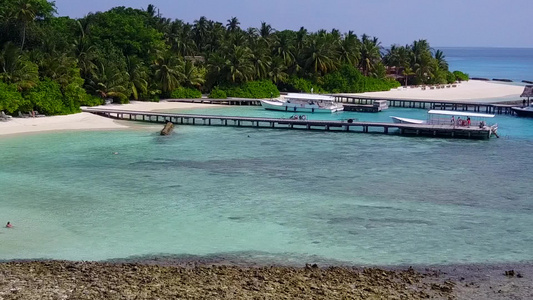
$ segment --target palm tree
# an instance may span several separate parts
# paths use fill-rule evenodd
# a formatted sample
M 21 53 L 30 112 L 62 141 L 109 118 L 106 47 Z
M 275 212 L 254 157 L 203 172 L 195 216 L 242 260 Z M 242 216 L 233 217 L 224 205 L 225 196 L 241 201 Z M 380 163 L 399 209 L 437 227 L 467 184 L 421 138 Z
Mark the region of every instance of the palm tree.
M 226 26 L 226 27 L 229 32 L 234 32 L 238 30 L 240 30 L 240 26 L 239 28 L 240 23 L 237 18 L 238 17 L 233 17 L 230 19 L 226 21 L 228 22 Z
M 265 22 L 261 22 L 261 26 L 259 30 L 260 37 L 266 40 L 267 39 L 271 36 L 271 34 L 275 32 L 271 25 L 270 25 Z
M 226 57 L 225 53 L 218 52 L 212 54 L 208 57 L 207 64 L 207 76 L 208 87 L 216 86 L 224 81 L 227 66 L 230 64 Z
M 109 97 L 127 100 L 128 98 L 127 94 L 129 89 L 127 79 L 127 75 L 119 70 L 115 66 L 111 65 L 107 68 L 103 63 L 99 63 L 89 79 L 87 81 L 86 87 L 89 92 L 95 95 L 97 95 L 104 99 Z
M 287 67 L 284 63 L 283 59 L 280 57 L 275 57 L 272 61 L 272 62 L 270 67 L 269 76 L 272 81 L 277 84 L 278 83 L 283 82 L 288 78 L 288 74 L 286 72 Z
M 344 39 L 340 42 L 338 51 L 340 56 L 340 60 L 342 64 L 347 64 L 353 66 L 358 66 L 360 58 L 360 53 L 359 46 L 360 42 L 357 37 L 353 32 L 354 31 L 349 31 L 344 37 Z
M 324 75 L 335 70 L 337 66 L 334 58 L 337 56 L 335 52 L 335 46 L 329 38 L 328 40 L 328 35 L 315 34 L 310 38 L 309 42 L 301 54 L 303 66 L 302 64 L 303 69 L 312 74 L 318 74 Z
M 145 66 L 141 59 L 136 56 L 126 56 L 126 70 L 130 84 L 131 90 L 131 95 L 135 100 L 139 100 L 139 94 L 146 94 L 148 90 L 148 83 L 147 81 L 148 77 Z
M 374 67 L 377 63 L 381 61 L 380 43 L 378 42 L 377 38 L 371 38 L 364 33 L 362 37 L 361 52 L 360 57 L 361 57 L 359 65 L 362 70 L 364 75 L 368 76 L 370 71 L 372 71 Z
M 146 10 L 147 15 L 151 18 L 155 18 L 155 17 L 159 16 L 159 14 L 156 7 L 152 4 L 149 4 Z
M 437 50 L 435 53 L 435 58 L 437 61 L 438 65 L 441 70 L 443 70 L 447 71 L 449 66 L 448 65 L 447 61 L 445 60 L 445 56 L 443 52 L 441 50 Z
M 88 78 L 92 72 L 96 69 L 96 65 L 94 62 L 97 56 L 96 52 L 96 47 L 90 43 L 89 39 L 86 33 L 88 30 L 90 25 L 88 22 L 84 22 L 77 20 L 78 29 L 79 29 L 78 37 L 73 43 L 74 51 L 74 55 L 76 58 L 80 69 L 80 73 L 83 78 Z
M 226 32 L 226 30 L 222 23 L 218 22 L 208 21 L 206 27 L 206 34 L 205 41 L 203 47 L 198 46 L 198 50 L 203 51 L 206 58 L 211 53 L 219 50 L 222 46 L 223 42 L 223 38 Z M 242 32 L 242 30 L 234 32 L 237 34 Z
M 209 22 L 205 16 L 201 16 L 199 20 L 194 21 L 193 30 L 193 38 L 200 51 L 204 50 L 208 34 L 208 22 Z
M 234 83 L 240 83 L 245 82 L 253 78 L 254 74 L 254 67 L 251 61 L 253 55 L 250 48 L 241 46 L 234 46 L 228 54 L 226 62 L 227 63 L 226 68 L 227 73 L 226 78 L 229 82 Z
M 22 51 L 17 46 L 11 42 L 7 42 L 0 52 L 0 79 L 8 83 L 17 84 L 20 89 L 28 89 L 36 85 L 39 80 L 38 73 L 38 66 L 25 58 Z
M 267 77 L 271 62 L 271 58 L 269 49 L 266 44 L 265 40 L 260 40 L 252 45 L 252 54 L 251 61 L 254 67 L 255 73 L 254 77 L 257 79 L 263 79 Z
M 193 29 L 192 25 L 188 23 L 184 23 L 180 20 L 176 20 L 171 23 L 168 36 L 168 41 L 171 46 L 171 51 L 176 52 L 182 56 L 193 56 L 197 52 L 197 48 L 193 38 Z
M 406 68 L 410 66 L 410 56 L 408 47 L 406 46 L 391 45 L 390 49 L 387 50 L 387 52 L 383 58 L 385 65 L 389 67 L 396 67 L 396 74 L 399 74 L 401 68 Z
M 159 55 L 152 65 L 152 68 L 154 72 L 154 80 L 159 86 L 162 92 L 165 96 L 169 96 L 172 91 L 176 89 L 179 85 L 180 79 L 181 81 L 183 77 L 183 73 L 181 71 L 181 66 L 182 62 L 175 56 L 171 52 L 166 52 Z
M 283 63 L 287 66 L 292 65 L 295 60 L 295 56 L 294 52 L 295 50 L 293 37 L 286 31 L 282 32 L 277 32 L 275 42 L 273 49 L 273 54 L 281 58 Z
M 29 0 L 17 0 L 16 5 L 17 9 L 14 16 L 17 21 L 21 23 L 22 27 L 21 37 L 22 35 L 21 51 L 24 47 L 26 36 L 26 31 L 28 26 L 35 18 L 37 14 L 36 8 L 32 4 Z
M 83 81 L 80 76 L 80 71 L 77 67 L 77 62 L 75 58 L 64 53 L 51 52 L 44 55 L 44 56 L 40 61 L 41 77 L 45 78 L 49 78 L 56 82 L 60 84 L 61 88 L 63 89 L 67 86 L 74 81 L 80 80 L 82 82 L 78 82 L 79 87 L 83 85 Z
M 417 40 L 419 41 L 414 41 L 411 47 L 411 64 L 417 78 L 417 81 L 421 83 L 429 83 L 433 75 L 433 71 L 431 64 L 432 60 L 431 49 L 428 42 L 425 40 Z
M 296 49 L 298 52 L 302 50 L 304 48 L 306 40 L 308 36 L 308 30 L 303 27 L 302 26 L 296 34 Z
M 193 61 L 189 60 L 185 60 L 181 68 L 181 71 L 183 75 L 180 83 L 184 86 L 189 87 L 200 88 L 205 82 L 205 70 L 200 69 L 196 67 Z

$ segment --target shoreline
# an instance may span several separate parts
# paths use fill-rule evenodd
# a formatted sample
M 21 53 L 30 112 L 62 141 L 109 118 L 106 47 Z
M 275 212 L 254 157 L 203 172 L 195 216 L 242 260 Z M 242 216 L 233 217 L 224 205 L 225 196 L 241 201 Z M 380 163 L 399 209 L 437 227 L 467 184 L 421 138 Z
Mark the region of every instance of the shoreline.
M 0 137 L 16 136 L 20 136 L 28 134 L 37 134 L 45 132 L 80 131 L 109 130 L 127 130 L 135 127 L 134 123 L 112 119 L 90 113 L 81 112 L 75 114 L 43 117 L 31 118 L 22 118 L 14 117 L 10 120 L 5 122 L 0 122 Z M 123 110 L 144 110 L 148 111 L 165 110 L 173 109 L 178 110 L 182 110 L 203 107 L 207 104 L 199 104 L 172 102 L 148 102 L 132 101 L 132 103 L 121 105 L 114 104 L 108 105 L 96 106 L 97 108 L 110 109 L 119 108 Z
M 431 90 L 422 90 L 418 88 L 399 88 L 384 92 L 374 92 L 355 94 L 343 94 L 350 95 L 404 99 L 430 99 L 440 101 L 450 100 L 459 101 L 497 102 L 513 100 L 519 101 L 523 86 L 511 85 L 497 82 L 470 81 L 457 84 L 457 87 Z M 0 137 L 7 136 L 14 136 L 33 133 L 67 131 L 116 130 L 123 130 L 130 129 L 134 125 L 88 113 L 82 112 L 78 114 L 35 118 L 21 118 L 15 117 L 6 122 L 0 122 Z M 133 101 L 129 104 L 114 104 L 97 106 L 94 108 L 149 111 L 187 110 L 195 108 L 214 107 L 227 107 L 227 105 L 222 105 L 198 103 L 168 102 L 170 101 L 152 102 Z
M 107 261 L 101 262 L 42 260 L 20 260 L 0 262 L 0 278 L 4 283 L 0 289 L 0 295 L 36 299 L 53 291 L 56 297 L 79 298 L 90 294 L 92 299 L 106 299 L 111 297 L 145 299 L 159 298 L 163 299 L 188 298 L 247 299 L 251 297 L 264 297 L 296 299 L 306 298 L 321 299 L 365 299 L 374 297 L 384 299 L 529 299 L 533 297 L 533 263 L 513 264 L 485 264 L 404 267 L 356 266 L 345 265 L 335 266 L 308 264 L 303 266 L 265 265 L 242 265 L 220 261 L 201 260 L 191 259 L 168 261 Z

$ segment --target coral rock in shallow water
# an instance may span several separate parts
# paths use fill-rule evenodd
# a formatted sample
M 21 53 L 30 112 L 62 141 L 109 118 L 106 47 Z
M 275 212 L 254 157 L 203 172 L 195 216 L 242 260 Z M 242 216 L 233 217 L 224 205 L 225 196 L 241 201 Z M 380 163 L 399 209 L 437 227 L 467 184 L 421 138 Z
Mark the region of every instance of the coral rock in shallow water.
M 173 123 L 171 122 L 167 122 L 164 127 L 161 131 L 160 135 L 169 135 L 171 134 L 174 127 Z

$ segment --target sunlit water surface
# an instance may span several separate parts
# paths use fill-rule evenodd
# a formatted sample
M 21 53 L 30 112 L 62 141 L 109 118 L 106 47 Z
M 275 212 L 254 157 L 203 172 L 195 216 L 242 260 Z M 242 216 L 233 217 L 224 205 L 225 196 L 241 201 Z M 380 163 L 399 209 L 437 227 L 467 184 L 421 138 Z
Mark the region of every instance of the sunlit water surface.
M 140 129 L 123 131 L 50 133 L 2 138 L 0 142 L 0 221 L 11 221 L 16 227 L 0 229 L 0 259 L 47 258 L 77 260 L 97 260 L 158 255 L 230 255 L 297 263 L 316 261 L 337 261 L 356 264 L 396 265 L 401 264 L 442 264 L 478 262 L 515 262 L 532 260 L 533 238 L 533 165 L 531 151 L 533 144 L 533 120 L 506 116 L 496 116 L 502 138 L 481 141 L 408 137 L 394 135 L 198 126 L 177 126 L 173 135 L 165 137 L 158 136 L 159 127 L 141 125 Z M 349 113 L 307 115 L 312 119 L 357 119 L 389 122 L 391 115 L 424 119 L 425 111 L 417 109 L 390 109 L 378 114 Z M 229 107 L 193 110 L 187 112 L 233 115 L 289 117 L 286 113 L 265 111 L 258 107 Z

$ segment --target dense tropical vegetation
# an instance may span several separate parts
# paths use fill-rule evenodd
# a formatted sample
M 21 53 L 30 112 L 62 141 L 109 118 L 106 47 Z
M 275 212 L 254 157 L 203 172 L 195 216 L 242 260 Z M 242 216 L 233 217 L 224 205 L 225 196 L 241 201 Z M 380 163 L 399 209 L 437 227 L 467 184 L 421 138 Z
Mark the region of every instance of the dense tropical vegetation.
M 309 32 L 303 27 L 298 31 L 284 30 L 279 32 L 263 21 L 258 28 L 242 29 L 237 18 L 231 18 L 224 24 L 201 17 L 191 24 L 162 17 L 152 4 L 143 10 L 118 6 L 106 12 L 91 13 L 80 19 L 56 17 L 55 2 L 43 0 L 0 0 L 0 109 L 12 113 L 36 110 L 46 114 L 65 114 L 79 111 L 80 105 L 98 105 L 108 98 L 122 104 L 134 99 L 156 101 L 160 98 L 175 97 L 183 98 L 200 97 L 203 92 L 213 97 L 267 97 L 279 95 L 279 91 L 354 92 L 385 90 L 404 84 L 430 84 L 456 81 L 456 75 L 450 72 L 443 53 L 439 50 L 434 51 L 425 40 L 414 41 L 412 45 L 383 48 L 377 38 L 364 35 L 359 37 L 352 31 L 343 34 L 337 30 Z M 457 76 L 468 76 L 459 72 Z

